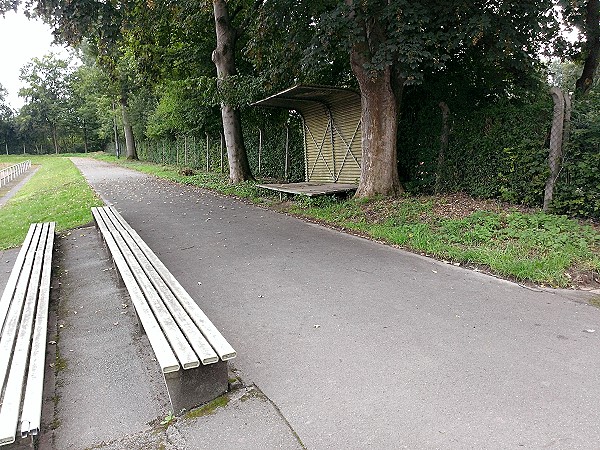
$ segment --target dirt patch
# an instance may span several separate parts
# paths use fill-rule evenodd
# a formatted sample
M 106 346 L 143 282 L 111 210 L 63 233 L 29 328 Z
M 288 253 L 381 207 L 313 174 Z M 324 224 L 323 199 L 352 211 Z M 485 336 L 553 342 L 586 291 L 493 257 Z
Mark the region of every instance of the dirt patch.
M 540 210 L 518 205 L 514 205 L 490 199 L 476 199 L 462 193 L 442 195 L 435 197 L 429 197 L 429 200 L 433 202 L 433 211 L 436 216 L 452 219 L 463 219 L 478 211 L 486 211 L 498 213 L 505 212 L 513 212 L 532 213 Z

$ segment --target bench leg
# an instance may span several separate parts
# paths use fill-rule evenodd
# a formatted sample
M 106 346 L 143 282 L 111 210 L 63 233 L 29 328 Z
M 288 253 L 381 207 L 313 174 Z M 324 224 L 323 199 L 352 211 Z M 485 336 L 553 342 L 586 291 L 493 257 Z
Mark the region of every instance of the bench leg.
M 226 361 L 220 361 L 216 363 L 207 365 L 201 365 L 197 368 L 178 371 L 164 374 L 164 377 L 174 414 L 179 414 L 183 409 L 190 410 L 200 405 L 213 400 L 226 392 L 228 388 L 228 370 Z

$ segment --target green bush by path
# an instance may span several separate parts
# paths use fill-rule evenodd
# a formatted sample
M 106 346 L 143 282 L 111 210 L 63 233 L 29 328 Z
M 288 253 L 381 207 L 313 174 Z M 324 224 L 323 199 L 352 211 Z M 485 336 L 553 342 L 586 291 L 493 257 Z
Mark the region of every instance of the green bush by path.
M 432 208 L 433 199 L 412 197 L 392 201 L 388 200 L 328 202 L 310 201 L 296 204 L 292 209 L 294 213 L 365 234 L 370 237 L 414 251 L 459 264 L 481 266 L 492 273 L 520 281 L 526 281 L 558 287 L 564 287 L 574 284 L 576 278 L 583 274 L 588 278 L 600 279 L 600 233 L 588 225 L 583 225 L 567 217 L 541 213 L 526 213 L 508 210 L 502 211 L 476 211 L 460 218 L 444 217 L 443 208 Z
M 39 165 L 39 169 L 27 183 L 0 210 L 0 249 L 4 249 L 19 246 L 22 242 L 31 223 L 37 222 L 56 221 L 58 231 L 69 229 L 86 224 L 92 221 L 90 207 L 102 205 L 102 201 L 95 195 L 79 171 L 69 159 L 63 157 L 43 156 L 28 157 L 0 156 L 0 164 L 5 162 L 13 164 L 30 158 L 33 165 Z

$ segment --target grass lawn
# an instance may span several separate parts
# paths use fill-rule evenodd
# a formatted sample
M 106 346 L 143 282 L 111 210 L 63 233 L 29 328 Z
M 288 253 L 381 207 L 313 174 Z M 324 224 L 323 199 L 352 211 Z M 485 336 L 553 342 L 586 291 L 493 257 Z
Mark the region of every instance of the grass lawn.
M 19 190 L 16 195 L 0 208 L 0 250 L 21 245 L 30 224 L 36 222 L 53 221 L 57 222 L 57 231 L 74 228 L 92 222 L 90 207 L 102 204 L 91 189 L 77 168 L 66 157 L 44 156 L 0 156 L 0 164 L 14 164 L 27 159 L 31 159 L 34 166 L 40 167 L 28 183 Z
M 479 200 L 460 194 L 431 197 L 403 197 L 396 199 L 337 199 L 330 197 L 310 199 L 301 196 L 281 202 L 278 196 L 256 187 L 254 182 L 231 185 L 224 174 L 197 172 L 191 175 L 182 175 L 177 167 L 119 159 L 101 154 L 98 158 L 181 183 L 190 184 L 247 199 L 255 203 L 392 245 L 445 261 L 451 264 L 465 266 L 517 281 L 557 287 L 600 287 L 600 228 L 565 217 L 488 200 Z

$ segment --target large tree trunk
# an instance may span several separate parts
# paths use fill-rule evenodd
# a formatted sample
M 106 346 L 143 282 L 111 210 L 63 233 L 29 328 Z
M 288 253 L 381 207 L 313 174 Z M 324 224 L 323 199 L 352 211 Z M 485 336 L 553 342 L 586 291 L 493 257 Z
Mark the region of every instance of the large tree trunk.
M 585 51 L 586 57 L 582 74 L 576 82 L 576 92 L 580 95 L 584 95 L 591 89 L 596 71 L 600 61 L 600 0 L 588 0 L 586 7 L 586 15 L 585 34 L 586 38 L 585 47 Z
M 222 102 L 221 109 L 223 128 L 229 163 L 230 181 L 234 183 L 253 179 L 247 156 L 243 138 L 240 114 L 239 109 Z M 217 44 L 212 56 L 212 60 L 216 66 L 219 83 L 226 78 L 236 74 L 235 61 L 236 30 L 232 27 L 227 8 L 226 0 L 213 0 Z
M 362 49 L 357 46 L 351 50 L 351 67 L 358 81 L 361 93 L 362 123 L 362 162 L 360 182 L 355 197 L 371 197 L 376 195 L 391 196 L 396 196 L 402 193 L 403 189 L 399 181 L 397 165 L 397 127 L 399 107 L 399 93 L 395 94 L 392 85 L 392 69 L 389 67 L 381 71 L 374 73 L 365 69 L 365 57 Z
M 122 116 L 126 147 L 126 158 L 132 160 L 138 160 L 136 149 L 134 136 L 132 127 L 129 121 L 128 108 L 128 103 L 126 97 L 122 96 L 120 100 L 121 105 L 122 109 Z

